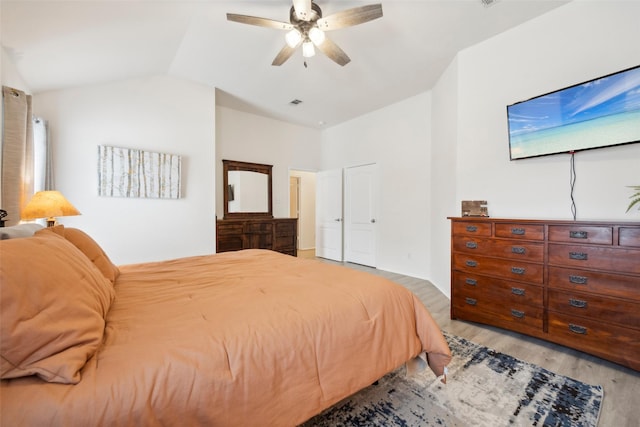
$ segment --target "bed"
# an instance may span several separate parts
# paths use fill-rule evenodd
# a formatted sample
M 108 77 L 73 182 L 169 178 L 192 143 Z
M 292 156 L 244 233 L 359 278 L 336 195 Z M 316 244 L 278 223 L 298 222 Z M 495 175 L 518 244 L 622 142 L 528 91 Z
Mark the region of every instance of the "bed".
M 1 357 L 0 426 L 144 426 L 163 425 L 248 426 L 253 425 L 296 426 L 416 357 L 422 356 L 436 376 L 441 376 L 452 355 L 441 332 L 423 304 L 406 288 L 378 276 L 313 260 L 300 259 L 266 250 L 249 250 L 116 267 L 92 238 L 78 229 L 60 226 L 36 231 L 32 236 L 0 241 Z

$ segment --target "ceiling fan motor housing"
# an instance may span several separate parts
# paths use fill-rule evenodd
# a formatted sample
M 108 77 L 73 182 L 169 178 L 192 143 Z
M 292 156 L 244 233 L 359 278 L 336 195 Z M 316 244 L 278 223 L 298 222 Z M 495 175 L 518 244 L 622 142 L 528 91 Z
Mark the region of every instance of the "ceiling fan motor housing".
M 298 25 L 307 22 L 313 23 L 322 17 L 322 12 L 320 7 L 315 3 L 311 1 L 311 9 L 309 13 L 308 19 L 300 19 L 297 14 L 294 6 L 291 7 L 290 12 L 290 23 L 294 25 Z

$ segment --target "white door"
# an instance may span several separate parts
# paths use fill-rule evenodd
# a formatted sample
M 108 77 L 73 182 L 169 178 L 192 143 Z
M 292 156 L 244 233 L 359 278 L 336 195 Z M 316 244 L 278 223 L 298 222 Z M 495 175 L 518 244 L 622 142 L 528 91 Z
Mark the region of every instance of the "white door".
M 377 164 L 368 165 L 349 168 L 345 170 L 345 235 L 344 239 L 345 253 L 345 261 L 376 267 L 376 220 L 377 208 L 376 204 L 377 198 Z
M 342 199 L 343 195 L 342 191 L 343 185 L 342 170 L 319 171 L 316 176 L 316 256 L 337 261 L 343 261 L 343 216 Z

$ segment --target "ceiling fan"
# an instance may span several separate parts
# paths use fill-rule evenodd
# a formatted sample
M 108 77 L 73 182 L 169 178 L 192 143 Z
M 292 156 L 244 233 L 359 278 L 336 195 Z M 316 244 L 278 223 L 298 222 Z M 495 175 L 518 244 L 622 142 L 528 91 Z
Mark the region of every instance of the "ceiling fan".
M 285 38 L 286 43 L 271 64 L 279 67 L 292 56 L 298 46 L 302 43 L 302 52 L 305 59 L 315 54 L 315 46 L 333 61 L 342 66 L 350 62 L 348 55 L 325 35 L 325 32 L 338 29 L 358 25 L 379 18 L 383 16 L 381 4 L 375 4 L 358 7 L 339 12 L 323 18 L 321 9 L 316 3 L 310 0 L 293 0 L 293 5 L 290 10 L 289 23 L 258 17 L 227 13 L 227 20 L 252 25 L 283 30 L 287 31 Z

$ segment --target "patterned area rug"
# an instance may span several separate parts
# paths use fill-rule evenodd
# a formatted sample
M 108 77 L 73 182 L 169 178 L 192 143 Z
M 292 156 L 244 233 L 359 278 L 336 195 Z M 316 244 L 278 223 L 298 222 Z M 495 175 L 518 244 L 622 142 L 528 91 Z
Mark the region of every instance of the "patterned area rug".
M 573 426 L 588 427 L 597 425 L 603 394 L 603 387 L 589 385 L 558 374 L 449 334 L 445 334 L 454 357 L 448 368 L 447 384 L 442 384 L 428 368 L 419 373 L 407 376 L 404 366 L 380 379 L 377 383 L 348 398 L 308 421 L 302 426 L 457 426 Z

